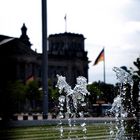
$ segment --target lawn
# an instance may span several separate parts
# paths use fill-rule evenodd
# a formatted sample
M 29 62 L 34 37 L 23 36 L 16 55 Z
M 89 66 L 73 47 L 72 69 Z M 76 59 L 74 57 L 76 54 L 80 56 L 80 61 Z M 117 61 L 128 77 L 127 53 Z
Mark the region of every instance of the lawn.
M 71 139 L 75 140 L 78 139 L 78 140 L 82 139 L 89 139 L 93 140 L 94 139 L 99 140 L 97 139 L 104 140 L 108 140 L 109 136 L 109 125 L 101 124 L 96 124 L 92 125 L 88 125 L 83 128 L 82 126 L 78 125 L 70 127 L 66 125 L 62 126 L 62 127 L 58 125 L 57 126 L 53 125 L 41 126 L 26 127 L 10 128 L 1 129 L 0 132 L 0 139 L 3 140 L 40 140 L 57 140 L 66 139 L 70 140 Z M 88 129 L 85 131 L 84 131 L 85 129 L 84 128 Z M 62 130 L 64 131 L 59 131 Z
M 22 127 L 4 128 L 0 129 L 0 139 L 3 140 L 114 140 L 115 138 L 116 131 L 115 126 L 114 124 L 104 123 L 97 123 L 93 124 L 83 126 L 79 125 L 71 126 L 71 127 L 67 125 L 48 125 L 38 126 Z M 110 133 L 113 132 L 111 137 Z M 112 131 L 110 131 L 110 127 Z M 121 139 L 124 140 L 124 138 Z M 126 135 L 128 135 L 127 133 Z M 137 140 L 136 138 L 135 140 Z

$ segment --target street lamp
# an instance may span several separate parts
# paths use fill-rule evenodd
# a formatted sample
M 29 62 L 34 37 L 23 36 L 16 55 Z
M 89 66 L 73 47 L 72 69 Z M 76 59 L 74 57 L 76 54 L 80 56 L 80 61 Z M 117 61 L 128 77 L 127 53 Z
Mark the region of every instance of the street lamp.
M 42 0 L 42 80 L 43 96 L 43 117 L 46 118 L 48 117 L 48 59 L 47 44 L 47 0 Z

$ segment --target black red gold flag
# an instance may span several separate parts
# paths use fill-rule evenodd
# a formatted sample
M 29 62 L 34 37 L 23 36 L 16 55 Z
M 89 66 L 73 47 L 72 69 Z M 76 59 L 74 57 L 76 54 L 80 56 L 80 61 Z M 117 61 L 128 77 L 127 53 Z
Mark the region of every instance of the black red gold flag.
M 98 64 L 100 61 L 104 61 L 104 47 L 96 59 L 94 63 L 94 65 Z

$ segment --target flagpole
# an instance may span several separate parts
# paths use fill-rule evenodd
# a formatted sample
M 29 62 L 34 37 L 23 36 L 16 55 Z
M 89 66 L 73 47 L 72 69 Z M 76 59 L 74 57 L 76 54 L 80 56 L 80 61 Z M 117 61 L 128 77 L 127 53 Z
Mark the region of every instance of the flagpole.
M 66 13 L 64 18 L 65 22 L 65 32 L 67 32 L 67 15 Z
M 106 75 L 105 71 L 106 73 L 105 68 L 105 47 L 103 48 L 104 50 L 104 55 L 103 68 L 103 75 L 104 83 L 106 83 Z

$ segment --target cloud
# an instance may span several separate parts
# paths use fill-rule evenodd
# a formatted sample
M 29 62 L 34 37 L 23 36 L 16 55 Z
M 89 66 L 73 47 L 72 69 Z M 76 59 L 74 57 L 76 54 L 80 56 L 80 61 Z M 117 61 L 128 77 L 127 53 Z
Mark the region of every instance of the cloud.
M 122 19 L 126 21 L 139 21 L 140 19 L 140 11 L 139 13 L 140 7 L 140 1 L 138 0 L 129 0 L 129 3 L 125 6 L 123 8 L 120 14 L 122 14 Z
M 85 41 L 85 47 L 88 52 L 89 60 L 94 61 L 104 45 L 106 48 L 106 64 L 107 70 L 106 72 L 108 76 L 108 82 L 112 82 L 111 77 L 114 79 L 112 69 L 115 66 L 127 65 L 129 67 L 138 56 L 140 52 L 140 0 L 48 0 L 48 35 L 51 34 L 63 32 L 65 31 L 65 24 L 64 17 L 67 13 L 67 32 L 81 33 L 87 38 Z M 41 40 L 41 1 L 27 0 L 22 1 L 16 0 L 8 1 L 10 0 L 4 0 L 0 6 L 0 16 L 1 20 L 0 27 L 1 34 L 17 37 L 21 36 L 20 35 L 20 29 L 24 21 L 27 26 L 28 30 L 28 35 L 34 48 L 37 48 L 41 52 L 42 45 Z M 96 79 L 102 79 L 102 64 L 99 64 L 99 66 L 93 67 L 90 63 L 89 76 L 90 81 L 94 81 Z
M 140 21 L 128 21 L 130 22 L 126 22 L 122 32 L 123 32 L 122 36 L 122 40 L 120 44 L 121 47 L 120 48 L 123 52 L 124 50 L 128 52 L 129 52 L 134 55 L 138 55 L 140 52 L 140 46 L 139 48 L 140 42 Z
M 130 22 L 126 22 L 125 29 L 127 33 L 128 31 L 128 33 L 140 31 L 140 21 L 128 21 Z

